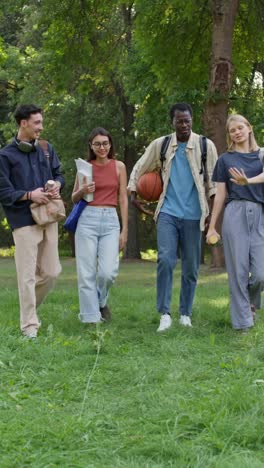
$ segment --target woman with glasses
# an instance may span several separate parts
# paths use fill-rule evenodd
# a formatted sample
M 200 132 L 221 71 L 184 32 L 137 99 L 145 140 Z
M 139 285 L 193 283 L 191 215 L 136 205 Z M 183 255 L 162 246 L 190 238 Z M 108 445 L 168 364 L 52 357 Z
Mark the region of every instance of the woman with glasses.
M 88 202 L 79 219 L 75 237 L 75 242 L 80 310 L 79 319 L 84 323 L 94 323 L 111 319 L 111 313 L 107 303 L 108 293 L 118 273 L 119 263 L 119 251 L 125 247 L 127 241 L 128 221 L 127 178 L 125 164 L 116 160 L 112 137 L 106 129 L 98 127 L 92 130 L 89 137 L 88 148 L 89 153 L 88 158 L 93 167 L 93 182 L 89 184 L 84 176 L 83 183 L 79 185 L 77 176 L 72 195 L 72 200 L 75 204 L 86 194 L 93 193 L 93 201 Z M 122 225 L 121 232 L 116 208 L 119 201 Z
M 243 116 L 235 114 L 229 117 L 226 124 L 228 148 L 227 152 L 220 156 L 214 170 L 213 180 L 217 182 L 217 188 L 211 220 L 207 235 L 207 240 L 210 244 L 210 236 L 220 237 L 215 228 L 218 219 L 223 207 L 225 206 L 222 229 L 223 244 L 230 291 L 230 307 L 233 329 L 246 330 L 253 326 L 254 322 L 255 309 L 261 307 L 261 293 L 264 283 L 264 184 L 247 186 L 248 182 L 255 183 L 262 181 L 263 163 L 261 159 L 259 146 L 257 145 L 251 125 Z

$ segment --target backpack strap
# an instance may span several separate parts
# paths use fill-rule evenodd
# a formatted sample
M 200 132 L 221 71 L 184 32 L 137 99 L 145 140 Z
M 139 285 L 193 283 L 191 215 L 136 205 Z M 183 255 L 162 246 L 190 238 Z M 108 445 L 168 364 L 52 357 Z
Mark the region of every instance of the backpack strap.
M 160 154 L 161 169 L 163 169 L 163 165 L 166 158 L 166 154 L 169 144 L 171 140 L 171 135 L 167 135 L 163 140 L 161 147 Z
M 205 136 L 201 135 L 200 135 L 199 139 L 201 154 L 201 165 L 200 174 L 203 174 L 204 182 L 204 183 L 208 182 L 208 177 L 206 161 L 207 159 L 207 139 Z
M 200 174 L 204 174 L 204 183 L 208 182 L 208 177 L 206 161 L 207 161 L 207 139 L 204 135 L 200 135 L 199 139 L 201 154 L 201 165 Z M 166 153 L 171 140 L 171 135 L 167 135 L 164 139 L 161 146 L 160 157 L 161 166 L 161 170 L 162 172 L 164 162 L 166 157 Z M 264 159 L 264 149 L 263 147 L 263 151 L 262 162 Z
M 43 149 L 45 157 L 46 157 L 46 158 L 48 162 L 50 157 L 48 145 L 48 141 L 43 139 L 39 139 L 38 142 L 42 149 Z
M 44 153 L 48 167 L 49 167 L 50 175 L 52 178 L 53 180 L 52 168 L 50 158 L 49 148 L 48 145 L 48 141 L 43 139 L 39 139 L 38 142 L 39 145 L 42 149 Z

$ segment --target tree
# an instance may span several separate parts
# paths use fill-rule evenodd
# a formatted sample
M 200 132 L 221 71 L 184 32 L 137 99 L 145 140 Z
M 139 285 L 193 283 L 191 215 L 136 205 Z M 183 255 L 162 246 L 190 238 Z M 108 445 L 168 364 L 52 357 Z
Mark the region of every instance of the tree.
M 0 35 L 3 39 L 0 48 L 2 99 L 2 117 L 0 127 L 2 134 L 2 144 L 12 135 L 14 127 L 10 123 L 11 112 L 18 102 L 34 101 L 43 106 L 45 113 L 45 136 L 53 142 L 60 154 L 67 177 L 66 199 L 70 197 L 75 171 L 74 158 L 78 156 L 85 157 L 87 146 L 87 135 L 94 126 L 103 125 L 113 134 L 119 158 L 124 159 L 129 174 L 135 162 L 151 139 L 170 132 L 170 123 L 167 115 L 170 105 L 177 101 L 186 101 L 191 103 L 194 109 L 194 130 L 212 137 L 220 150 L 225 147 L 224 126 L 227 108 L 251 115 L 259 136 L 263 127 L 262 118 L 263 87 L 256 87 L 256 73 L 263 74 L 263 0 L 206 1 L 202 0 L 168 0 L 149 2 L 142 0 L 64 0 L 57 2 L 50 0 L 9 0 L 0 10 Z M 126 257 L 138 258 L 140 249 L 137 221 L 143 222 L 130 206 L 129 229 L 130 234 Z M 208 86 L 208 70 L 212 71 Z
M 208 98 L 203 116 L 204 130 L 206 134 L 213 140 L 219 152 L 223 152 L 226 148 L 226 138 L 225 125 L 227 117 L 229 102 L 229 96 L 232 85 L 233 74 L 232 57 L 232 51 L 234 27 L 235 21 L 239 6 L 239 0 L 213 0 L 212 5 L 213 29 L 212 34 L 211 61 L 209 87 L 208 88 Z
M 233 73 L 232 60 L 232 51 L 234 27 L 236 17 L 239 5 L 239 0 L 214 0 L 212 3 L 212 11 L 213 23 L 211 57 L 210 77 L 208 91 L 208 98 L 204 111 L 203 120 L 205 133 L 213 140 L 220 154 L 226 149 L 226 132 L 225 127 L 227 116 L 229 103 L 228 99 L 232 84 Z M 218 267 L 224 265 L 224 257 L 222 248 L 212 249 L 212 265 Z M 221 230 L 221 226 L 219 226 L 218 230 Z
M 135 135 L 133 127 L 135 107 L 129 100 L 125 80 L 127 74 L 129 59 L 133 48 L 132 37 L 134 18 L 133 2 L 112 1 L 107 4 L 103 1 L 85 0 L 73 3 L 69 0 L 57 3 L 47 0 L 38 5 L 35 1 L 29 1 L 24 4 L 24 26 L 17 40 L 28 64 L 24 86 L 19 95 L 19 100 L 25 102 L 33 98 L 44 107 L 46 132 L 61 151 L 64 166 L 70 173 L 74 172 L 74 164 L 72 154 L 85 154 L 87 145 L 87 135 L 94 126 L 103 125 L 114 135 L 114 139 L 118 141 L 117 150 L 130 172 L 137 158 Z M 137 213 L 131 207 L 129 219 L 129 239 L 126 253 L 128 257 L 140 258 L 137 228 Z M 59 135 L 72 135 L 65 149 L 65 137 L 59 140 Z M 62 132 L 58 124 L 67 115 L 67 121 L 62 122 L 64 128 Z M 29 62 L 29 54 L 34 56 L 33 62 Z

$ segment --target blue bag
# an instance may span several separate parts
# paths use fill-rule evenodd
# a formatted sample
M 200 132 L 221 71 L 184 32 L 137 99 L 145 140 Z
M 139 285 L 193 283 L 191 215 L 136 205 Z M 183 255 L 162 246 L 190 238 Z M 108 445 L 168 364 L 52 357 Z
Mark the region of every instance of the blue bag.
M 68 231 L 74 234 L 76 230 L 79 218 L 82 212 L 87 205 L 87 203 L 85 200 L 81 199 L 79 202 L 74 205 L 72 210 L 68 216 L 64 224 L 64 228 Z

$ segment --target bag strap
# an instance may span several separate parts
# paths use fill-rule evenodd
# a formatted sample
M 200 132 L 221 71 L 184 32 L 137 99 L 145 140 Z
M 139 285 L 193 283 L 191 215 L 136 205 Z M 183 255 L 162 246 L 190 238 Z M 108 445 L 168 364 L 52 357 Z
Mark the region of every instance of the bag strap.
M 161 147 L 160 154 L 160 160 L 161 164 L 160 173 L 160 178 L 163 186 L 163 180 L 162 173 L 164 162 L 166 158 L 166 153 L 171 140 L 171 135 L 168 135 L 164 137 Z
M 207 165 L 206 163 L 207 159 L 207 139 L 205 136 L 201 135 L 200 135 L 199 139 L 201 154 L 201 165 L 200 174 L 203 174 L 204 178 L 204 183 L 208 182 L 208 178 Z
M 48 165 L 50 170 L 50 174 L 53 180 L 52 168 L 50 159 L 50 155 L 49 150 L 48 141 L 43 139 L 39 139 L 38 142 L 43 151 Z
M 38 142 L 42 149 L 43 149 L 45 157 L 46 157 L 47 161 L 49 161 L 50 156 L 48 144 L 48 141 L 43 139 L 39 139 Z
M 160 154 L 161 169 L 163 169 L 163 165 L 166 157 L 166 153 L 170 142 L 171 140 L 171 135 L 167 135 L 163 140 L 161 147 Z

